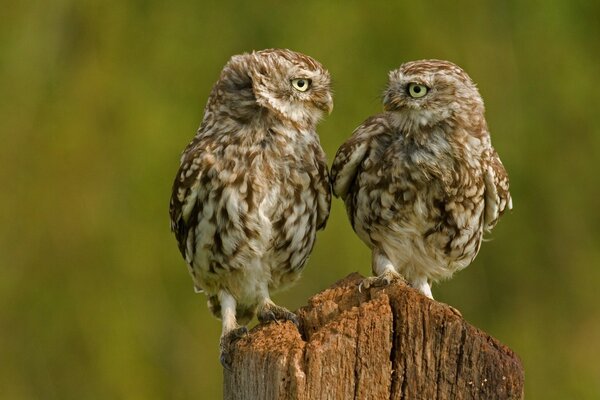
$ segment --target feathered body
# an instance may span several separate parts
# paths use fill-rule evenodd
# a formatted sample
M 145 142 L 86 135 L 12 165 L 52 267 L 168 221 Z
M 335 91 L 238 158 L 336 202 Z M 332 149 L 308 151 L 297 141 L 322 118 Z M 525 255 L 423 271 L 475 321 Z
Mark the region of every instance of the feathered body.
M 483 102 L 474 84 L 464 71 L 449 61 L 425 60 L 405 64 L 390 73 L 388 87 L 384 94 L 384 112 L 366 120 L 338 150 L 332 168 L 333 194 L 344 199 L 350 221 L 357 234 L 373 251 L 373 271 L 377 275 L 398 273 L 431 298 L 430 282 L 451 277 L 453 273 L 468 266 L 478 253 L 484 232 L 491 230 L 504 210 L 512 207 L 507 174 L 491 142 L 484 114 Z
M 209 307 L 216 316 L 223 319 L 223 337 L 253 317 L 258 308 L 259 318 L 293 319 L 294 315 L 270 302 L 269 293 L 296 281 L 313 247 L 317 230 L 324 227 L 329 214 L 331 195 L 326 159 L 315 130 L 318 119 L 332 108 L 329 74 L 319 63 L 307 56 L 287 50 L 270 49 L 232 57 L 223 70 L 209 97 L 203 121 L 195 137 L 183 152 L 180 168 L 174 182 L 170 208 L 172 227 L 196 287 L 209 297 Z M 222 339 L 223 352 L 228 351 Z

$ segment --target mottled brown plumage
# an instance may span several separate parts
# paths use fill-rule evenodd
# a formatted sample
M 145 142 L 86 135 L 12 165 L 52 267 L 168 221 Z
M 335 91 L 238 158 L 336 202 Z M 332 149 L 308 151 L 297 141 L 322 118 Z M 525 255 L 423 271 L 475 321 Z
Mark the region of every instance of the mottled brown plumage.
M 317 230 L 323 228 L 328 218 L 331 198 L 326 159 L 315 130 L 316 124 L 324 113 L 332 110 L 329 74 L 318 62 L 307 56 L 287 50 L 270 49 L 234 56 L 225 66 L 209 97 L 202 123 L 196 135 L 183 153 L 180 167 L 174 182 L 170 208 L 172 228 L 197 289 L 206 293 L 210 310 L 224 322 L 221 343 L 223 364 L 228 365 L 230 361 L 230 343 L 246 331 L 238 323 L 246 324 L 257 312 L 259 320 L 284 319 L 295 320 L 295 316 L 283 307 L 276 306 L 270 299 L 270 293 L 296 281 L 313 247 Z
M 363 285 L 384 284 L 401 275 L 427 296 L 431 297 L 430 282 L 451 277 L 453 273 L 468 266 L 478 253 L 484 232 L 492 230 L 503 211 L 512 207 L 507 174 L 491 142 L 484 114 L 483 102 L 473 82 L 461 68 L 447 61 L 425 60 L 406 63 L 389 74 L 389 83 L 384 95 L 384 112 L 366 120 L 338 150 L 332 168 L 333 194 L 344 199 L 351 224 L 358 235 L 373 251 L 372 269 L 376 277 L 367 279 Z

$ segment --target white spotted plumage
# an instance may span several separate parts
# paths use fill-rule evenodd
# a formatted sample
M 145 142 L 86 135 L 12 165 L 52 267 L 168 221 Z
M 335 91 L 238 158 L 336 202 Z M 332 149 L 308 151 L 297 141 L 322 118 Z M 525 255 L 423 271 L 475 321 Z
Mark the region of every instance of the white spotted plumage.
M 450 278 L 453 273 L 469 265 L 478 253 L 484 232 L 491 229 L 505 210 L 512 207 L 507 174 L 491 142 L 484 116 L 483 102 L 473 82 L 461 68 L 447 61 L 425 60 L 407 63 L 390 73 L 388 87 L 383 95 L 385 112 L 366 120 L 338 150 L 332 168 L 333 193 L 344 200 L 351 223 L 359 237 L 372 249 L 374 278 L 366 279 L 365 285 L 388 283 L 400 274 L 427 296 L 431 297 L 430 282 Z M 408 85 L 423 85 L 428 91 L 417 98 L 409 93 Z
M 318 62 L 307 56 L 287 50 L 270 49 L 232 57 L 223 70 L 209 97 L 203 121 L 196 135 L 182 155 L 181 166 L 174 183 L 170 209 L 172 227 L 196 287 L 207 294 L 211 311 L 224 322 L 221 341 L 222 361 L 227 366 L 231 361 L 231 343 L 245 330 L 237 324 L 244 324 L 257 313 L 262 322 L 272 319 L 295 319 L 294 314 L 270 301 L 270 293 L 287 286 L 297 280 L 314 244 L 316 231 L 324 227 L 328 217 L 331 197 L 326 159 L 315 130 L 318 121 L 332 106 L 329 74 Z M 310 89 L 301 91 L 294 88 L 291 81 L 298 78 L 306 79 Z

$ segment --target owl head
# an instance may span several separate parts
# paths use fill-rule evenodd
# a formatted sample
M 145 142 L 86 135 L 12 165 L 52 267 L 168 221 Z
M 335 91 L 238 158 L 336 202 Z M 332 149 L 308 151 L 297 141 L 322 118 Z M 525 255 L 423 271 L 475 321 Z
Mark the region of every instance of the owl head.
M 280 119 L 290 120 L 295 124 L 314 126 L 325 113 L 331 112 L 333 105 L 329 72 L 319 62 L 308 56 L 285 49 L 268 49 L 260 51 L 233 56 L 225 67 L 217 84 L 216 100 L 221 103 L 228 102 L 228 108 L 240 117 L 251 118 L 260 114 L 269 113 Z
M 483 115 L 484 108 L 482 100 L 475 85 L 468 75 L 459 67 L 451 62 L 439 60 L 421 60 L 404 63 L 397 69 L 390 72 L 388 84 L 383 97 L 384 109 L 392 114 L 405 130 L 409 131 L 433 127 L 441 123 L 446 123 L 451 125 L 469 123 L 461 120 L 464 116 Z

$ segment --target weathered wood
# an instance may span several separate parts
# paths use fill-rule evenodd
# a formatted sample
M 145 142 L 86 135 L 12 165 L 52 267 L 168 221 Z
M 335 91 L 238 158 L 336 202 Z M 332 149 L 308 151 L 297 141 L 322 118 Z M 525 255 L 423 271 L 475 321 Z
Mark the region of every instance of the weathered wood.
M 232 369 L 224 372 L 224 395 L 225 399 L 417 399 L 523 399 L 524 376 L 520 360 L 511 350 L 487 334 L 469 324 L 447 305 L 429 299 L 400 282 L 385 288 L 372 288 L 361 293 L 357 289 L 362 277 L 358 274 L 352 274 L 308 300 L 309 304 L 297 311 L 301 324 L 300 333 L 291 322 L 258 326 L 237 343 Z

